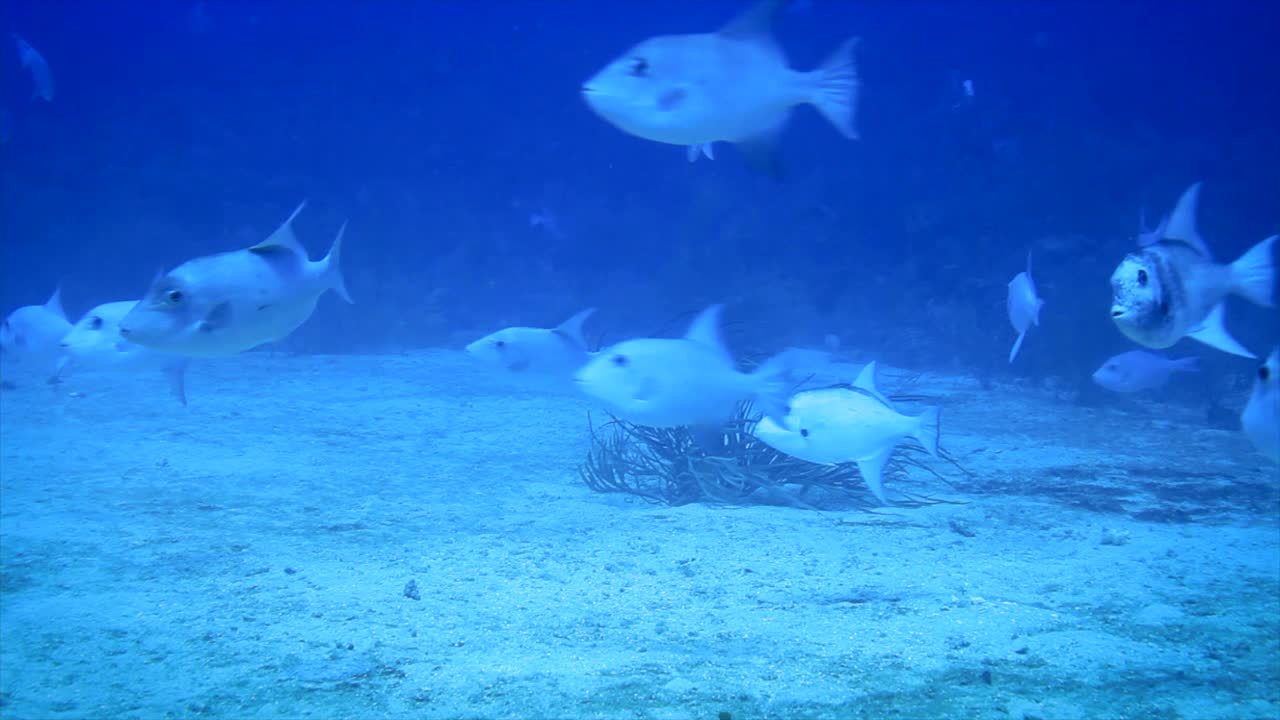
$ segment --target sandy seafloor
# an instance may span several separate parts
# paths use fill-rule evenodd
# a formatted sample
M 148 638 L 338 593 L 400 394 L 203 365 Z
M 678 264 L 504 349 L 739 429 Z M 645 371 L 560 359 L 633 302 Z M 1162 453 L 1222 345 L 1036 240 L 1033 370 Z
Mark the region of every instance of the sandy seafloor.
M 1280 470 L 1252 454 L 1241 433 L 1207 429 L 1202 411 L 1138 399 L 1117 409 L 1084 408 L 1032 386 L 1000 385 L 985 391 L 971 379 L 928 377 L 914 390 L 944 395 L 943 442 L 975 476 L 969 479 L 939 464 L 955 488 L 921 473 L 895 487 L 964 502 L 876 514 L 784 508 L 663 507 L 587 490 L 574 471 L 588 448 L 584 399 L 518 389 L 479 370 L 463 354 L 443 351 L 399 356 L 309 357 L 262 353 L 192 366 L 186 410 L 167 394 L 160 375 L 78 377 L 56 386 L 25 383 L 0 395 L 0 562 L 0 718 L 35 718 L 1255 718 L 1280 718 Z M 405 597 L 411 579 L 421 598 Z

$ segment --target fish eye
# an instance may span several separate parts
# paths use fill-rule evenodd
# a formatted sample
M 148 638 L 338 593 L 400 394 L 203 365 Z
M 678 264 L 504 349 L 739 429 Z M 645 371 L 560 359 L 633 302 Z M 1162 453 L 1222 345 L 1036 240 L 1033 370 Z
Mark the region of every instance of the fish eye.
M 505 348 L 506 344 L 505 340 L 497 340 L 494 344 L 496 348 L 501 349 Z
M 98 330 L 102 328 L 103 322 L 103 318 L 96 316 L 91 318 L 89 325 L 91 330 Z
M 1261 381 L 1265 382 L 1269 380 L 1270 376 L 1270 368 L 1265 365 L 1261 365 L 1258 370 L 1258 376 Z
M 810 431 L 806 428 L 801 428 L 800 432 L 801 436 L 806 438 L 810 436 Z
M 1139 285 L 1143 287 L 1147 286 L 1149 279 L 1147 271 L 1143 269 L 1139 269 L 1137 275 L 1137 280 Z
M 627 356 L 619 354 L 613 356 L 611 360 L 614 365 L 620 367 L 624 367 L 629 363 Z
M 168 302 L 175 304 L 179 303 L 183 300 L 184 296 L 183 292 L 176 289 L 174 289 L 167 292 L 165 296 Z
M 637 57 L 632 59 L 629 69 L 629 74 L 634 77 L 647 77 L 649 72 L 649 63 L 644 57 Z

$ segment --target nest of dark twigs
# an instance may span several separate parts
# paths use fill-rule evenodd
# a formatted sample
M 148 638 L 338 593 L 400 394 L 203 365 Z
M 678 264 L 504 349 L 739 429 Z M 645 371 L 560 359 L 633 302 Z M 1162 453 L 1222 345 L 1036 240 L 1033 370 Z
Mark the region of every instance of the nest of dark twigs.
M 597 427 L 590 419 L 591 449 L 578 471 L 584 483 L 596 492 L 626 493 L 652 503 L 673 506 L 697 503 L 728 505 L 785 505 L 813 509 L 874 509 L 881 505 L 867 487 L 855 464 L 818 465 L 781 453 L 748 433 L 753 422 L 750 402 L 744 402 L 723 434 L 719 446 L 709 446 L 685 428 L 656 428 L 637 425 L 610 415 L 610 420 Z M 885 485 L 891 486 L 905 478 L 909 468 L 918 468 L 945 482 L 936 471 L 921 461 L 927 454 L 923 448 L 904 444 L 894 453 L 884 471 Z M 915 507 L 947 501 L 896 491 L 892 499 L 895 507 Z

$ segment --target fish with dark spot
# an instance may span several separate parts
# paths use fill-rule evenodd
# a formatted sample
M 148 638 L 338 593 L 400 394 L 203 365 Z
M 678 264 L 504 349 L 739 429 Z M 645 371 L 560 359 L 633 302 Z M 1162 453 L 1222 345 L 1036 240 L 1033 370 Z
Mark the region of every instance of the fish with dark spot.
M 1159 240 L 1143 237 L 1147 245 L 1125 257 L 1111 276 L 1112 296 L 1111 317 L 1120 331 L 1135 342 L 1152 349 L 1166 349 L 1184 337 L 1189 337 L 1222 351 L 1248 358 L 1256 357 L 1226 331 L 1224 324 L 1224 298 L 1231 293 L 1263 307 L 1272 307 L 1275 278 L 1273 248 L 1278 236 L 1267 237 L 1230 264 L 1216 264 L 1195 225 L 1200 185 L 1196 183 L 1186 190 L 1179 200 Z

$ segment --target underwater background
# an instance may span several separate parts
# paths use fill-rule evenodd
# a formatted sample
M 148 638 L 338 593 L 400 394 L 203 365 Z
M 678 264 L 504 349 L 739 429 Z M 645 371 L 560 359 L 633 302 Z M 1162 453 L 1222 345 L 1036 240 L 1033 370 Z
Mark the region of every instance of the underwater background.
M 847 36 L 859 36 L 859 141 L 844 140 L 811 107 L 795 110 L 782 138 L 783 179 L 762 176 L 726 145 L 710 162 L 619 132 L 581 101 L 582 82 L 641 38 L 719 28 L 743 2 L 541 0 L 314 2 L 11 1 L 0 5 L 0 310 L 42 303 L 58 285 L 71 321 L 99 302 L 142 296 L 156 274 L 192 258 L 256 244 L 306 199 L 297 234 L 314 259 L 348 220 L 342 264 L 354 305 L 329 296 L 291 337 L 240 357 L 193 363 L 184 409 L 151 376 L 99 381 L 16 378 L 0 395 L 0 646 L 0 718 L 249 717 L 771 717 L 1280 718 L 1280 477 L 1240 436 L 1238 417 L 1258 364 L 1183 341 L 1171 354 L 1198 353 L 1201 369 L 1142 399 L 1109 395 L 1089 380 L 1104 358 L 1135 347 L 1110 323 L 1108 278 L 1146 219 L 1155 221 L 1191 182 L 1204 181 L 1198 225 L 1218 258 L 1233 259 L 1280 227 L 1280 5 L 1267 2 L 791 2 L 774 29 L 792 68 L 812 69 Z M 902 469 L 896 480 L 930 502 L 885 513 L 713 502 L 669 507 L 588 488 L 577 469 L 593 447 L 586 400 L 495 381 L 457 350 L 502 326 L 551 327 L 589 306 L 592 343 L 681 332 L 694 311 L 725 302 L 730 347 L 756 360 L 790 345 L 835 350 L 841 364 L 879 360 L 909 392 L 944 399 L 943 444 L 964 471 L 940 464 L 949 484 Z M 1014 364 L 1005 291 L 1030 254 L 1044 309 Z M 1263 355 L 1280 341 L 1276 311 L 1229 299 L 1226 323 L 1238 340 Z M 38 47 L 58 82 L 54 101 L 35 100 L 9 32 Z M 851 381 L 851 365 L 834 365 L 831 382 Z

